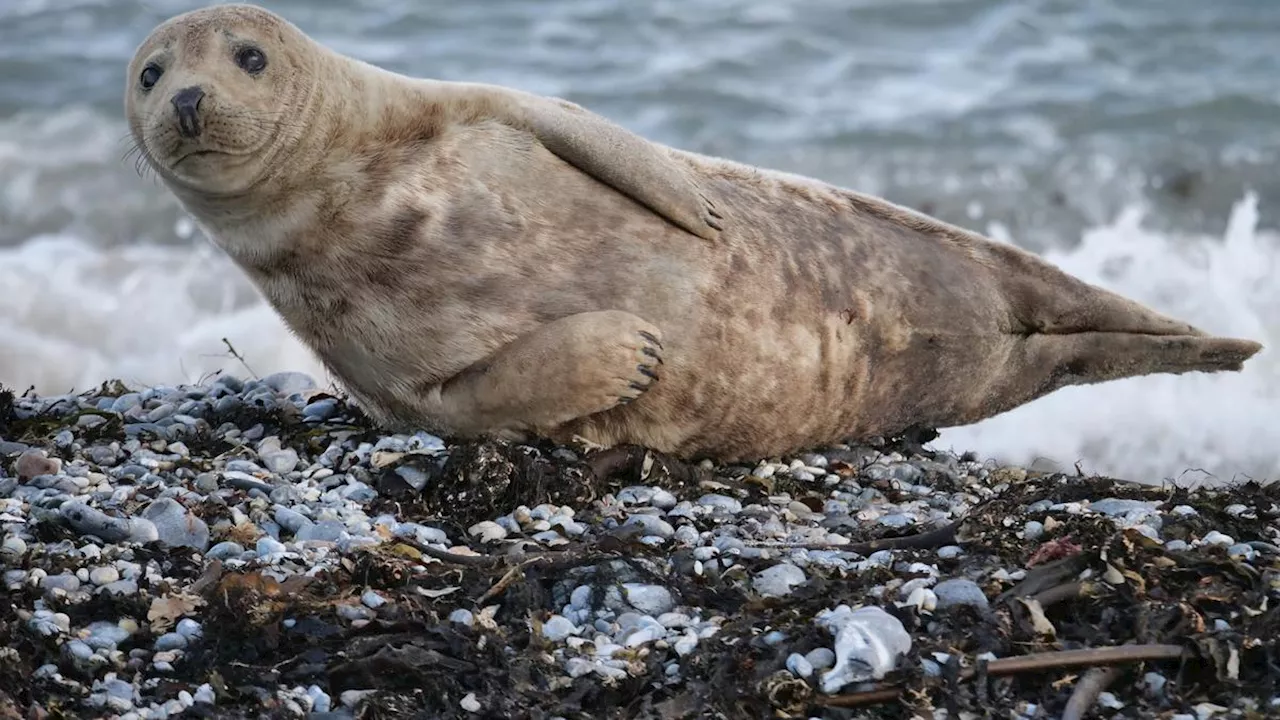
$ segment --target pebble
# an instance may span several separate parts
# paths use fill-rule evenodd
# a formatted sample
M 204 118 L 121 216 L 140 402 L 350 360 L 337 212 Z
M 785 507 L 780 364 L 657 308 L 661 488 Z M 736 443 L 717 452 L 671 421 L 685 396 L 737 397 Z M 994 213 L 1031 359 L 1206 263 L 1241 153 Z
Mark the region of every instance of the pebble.
M 954 578 L 940 582 L 933 588 L 933 592 L 936 597 L 936 605 L 939 610 L 958 605 L 966 605 L 985 610 L 989 608 L 989 601 L 985 594 L 977 584 L 971 580 L 960 578 Z
M 782 597 L 790 594 L 795 586 L 802 585 L 806 580 L 805 572 L 795 565 L 787 563 L 783 563 L 769 567 L 758 573 L 753 580 L 753 587 L 760 595 L 768 597 Z
M 89 580 L 93 585 L 100 586 L 108 585 L 119 580 L 119 572 L 114 566 L 101 566 L 92 569 L 89 573 Z
M 208 608 L 196 605 L 151 628 L 146 609 L 162 597 L 178 598 L 215 559 L 230 573 L 259 574 L 282 583 L 296 574 L 322 576 L 340 566 L 366 572 L 366 558 L 387 558 L 408 578 L 422 573 L 422 560 L 395 539 L 516 557 L 595 542 L 620 526 L 637 529 L 634 542 L 659 547 L 598 567 L 572 567 L 551 578 L 550 602 L 535 623 L 545 657 L 566 675 L 596 682 L 651 682 L 679 687 L 691 656 L 727 622 L 720 605 L 687 607 L 720 583 L 778 599 L 832 572 L 873 572 L 879 585 L 856 597 L 865 607 L 836 606 L 807 621 L 826 629 L 827 647 L 790 624 L 758 626 L 747 641 L 785 660 L 786 671 L 818 692 L 846 692 L 893 669 L 911 647 L 911 636 L 888 610 L 921 625 L 911 633 L 922 638 L 941 610 L 959 605 L 990 609 L 981 584 L 1027 577 L 1024 567 L 976 567 L 985 549 L 949 545 L 930 551 L 878 551 L 865 558 L 840 547 L 874 528 L 936 527 L 1028 475 L 938 453 L 936 460 L 870 448 L 840 449 L 722 469 L 736 480 L 753 473 L 750 496 L 719 474 L 672 492 L 653 485 L 631 485 L 574 508 L 552 504 L 497 508 L 454 533 L 412 522 L 384 492 L 385 483 L 412 498 L 437 477 L 429 463 L 447 460 L 451 448 L 429 433 L 370 435 L 317 425 L 333 418 L 352 419 L 339 399 L 311 396 L 315 381 L 300 373 L 279 373 L 257 381 L 221 377 L 204 386 L 153 388 L 116 397 L 59 398 L 68 422 L 29 444 L 0 440 L 0 542 L 4 586 L 22 619 L 20 628 L 53 650 L 35 675 L 81 683 L 79 716 L 113 713 L 129 720 L 220 713 L 212 686 L 193 683 L 189 672 L 216 627 L 201 625 Z M 1009 535 L 1031 544 L 1060 536 L 1064 515 L 1104 516 L 1162 544 L 1166 553 L 1225 554 L 1245 564 L 1280 551 L 1267 542 L 1243 542 L 1180 519 L 1199 514 L 1188 505 L 1071 495 L 1016 506 L 1004 523 Z M 398 596 L 407 588 L 442 593 L 451 606 L 452 642 L 501 642 L 493 624 L 510 627 L 497 598 L 481 607 L 440 583 L 379 584 L 376 574 L 360 574 L 352 598 L 335 608 L 338 620 L 286 615 L 282 626 L 293 633 L 392 624 L 404 619 Z M 263 701 L 297 716 L 350 717 L 364 690 L 330 697 L 323 684 L 297 685 L 263 681 Z M 301 443 L 262 414 L 277 411 L 315 425 Z M 113 434 L 100 416 L 75 414 L 78 403 L 123 415 L 125 434 Z M 940 676 L 947 659 L 921 647 L 918 671 Z M 477 692 L 457 700 L 468 713 L 492 712 L 488 697 Z M 1206 618 L 1215 633 L 1237 633 L 1240 621 L 1226 615 Z M 1259 511 L 1236 501 L 1224 511 L 1243 525 Z M 214 459 L 198 429 L 236 448 Z M 33 533 L 36 521 L 59 520 L 73 532 Z M 1161 536 L 1173 527 L 1192 534 L 1194 547 Z M 580 451 L 556 447 L 550 457 L 579 463 Z M 1162 675 L 1142 680 L 1153 694 L 1164 689 Z M 1112 707 L 1128 698 L 1118 692 L 1099 701 Z M 26 413 L 38 402 L 21 397 L 14 405 Z M 412 463 L 389 459 L 413 452 Z M 1033 715 L 1023 702 L 1013 712 Z
M 553 615 L 542 624 L 542 635 L 547 639 L 553 642 L 560 642 L 577 632 L 577 628 L 574 624 L 566 618 L 560 615 Z
M 142 511 L 142 518 L 149 521 L 155 528 L 158 541 L 169 547 L 191 547 L 201 552 L 207 549 L 209 541 L 209 530 L 205 522 L 186 509 L 182 504 L 171 498 L 162 497 L 154 501 Z

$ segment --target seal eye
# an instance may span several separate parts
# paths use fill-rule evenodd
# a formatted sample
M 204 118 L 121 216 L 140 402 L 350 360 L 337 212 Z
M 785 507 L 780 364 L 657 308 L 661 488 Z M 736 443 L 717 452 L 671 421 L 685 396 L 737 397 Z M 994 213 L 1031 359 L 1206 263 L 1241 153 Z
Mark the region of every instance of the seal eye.
M 267 63 L 266 57 L 259 49 L 252 47 L 246 47 L 238 52 L 236 56 L 236 62 L 242 69 L 251 74 L 256 74 L 262 71 L 265 67 Z
M 145 90 L 150 90 L 158 81 L 163 73 L 163 70 L 158 66 L 154 64 L 149 64 L 141 71 L 140 80 L 141 87 Z

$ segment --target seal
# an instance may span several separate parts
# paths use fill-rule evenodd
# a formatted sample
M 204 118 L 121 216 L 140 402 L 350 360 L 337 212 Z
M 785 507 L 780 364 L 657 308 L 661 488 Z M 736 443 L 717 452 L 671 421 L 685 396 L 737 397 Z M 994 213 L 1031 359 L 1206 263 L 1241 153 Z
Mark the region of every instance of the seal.
M 1035 255 L 865 194 L 807 178 L 663 146 L 572 103 L 493 85 L 439 81 L 396 74 L 330 50 L 275 13 L 250 5 L 219 5 L 175 16 L 151 31 L 128 66 L 125 111 L 140 154 L 211 240 L 227 253 L 368 414 L 386 428 L 425 429 L 447 436 L 637 444 L 687 459 L 754 460 L 843 441 L 973 423 L 1069 386 L 1157 373 L 1239 371 L 1261 344 L 1213 335 L 1068 275 Z

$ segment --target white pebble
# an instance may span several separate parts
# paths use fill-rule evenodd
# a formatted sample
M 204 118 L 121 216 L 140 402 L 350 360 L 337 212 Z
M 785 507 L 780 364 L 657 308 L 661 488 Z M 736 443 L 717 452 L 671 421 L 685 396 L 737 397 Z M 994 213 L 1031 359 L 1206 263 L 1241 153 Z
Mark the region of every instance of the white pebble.
M 550 616 L 542 626 L 542 635 L 549 640 L 553 642 L 562 642 L 568 637 L 578 632 L 578 628 L 570 621 L 566 618 L 558 614 Z
M 1235 539 L 1216 530 L 1214 530 L 1205 535 L 1203 539 L 1203 543 L 1211 545 L 1218 545 L 1229 546 L 1235 544 Z
M 460 702 L 461 707 L 468 712 L 477 713 L 481 710 L 482 706 L 476 698 L 475 693 L 468 693 Z

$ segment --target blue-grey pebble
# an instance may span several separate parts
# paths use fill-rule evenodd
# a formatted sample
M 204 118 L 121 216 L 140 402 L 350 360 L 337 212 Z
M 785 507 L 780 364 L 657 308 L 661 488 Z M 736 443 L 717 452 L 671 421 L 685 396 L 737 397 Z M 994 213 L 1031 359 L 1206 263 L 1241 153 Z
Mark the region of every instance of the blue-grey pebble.
M 298 541 L 314 540 L 334 542 L 338 540 L 346 529 L 345 525 L 341 522 L 336 520 L 325 520 L 320 522 L 302 527 L 295 536 Z
M 273 514 L 276 521 L 283 529 L 292 534 L 296 534 L 302 529 L 313 524 L 311 520 L 299 512 L 283 506 L 277 506 Z
M 285 552 L 286 548 L 284 544 L 275 539 L 268 536 L 264 536 L 259 538 L 256 543 L 256 552 L 261 557 Z
M 86 627 L 87 635 L 82 640 L 91 647 L 97 649 L 114 649 L 129 638 L 130 633 L 124 628 L 114 622 L 106 621 L 95 621 Z
M 143 519 L 149 520 L 155 527 L 158 534 L 158 540 L 167 547 L 191 547 L 201 552 L 207 550 L 209 539 L 209 531 L 206 523 L 185 508 L 182 504 L 171 498 L 159 498 L 147 506 L 141 513 Z
M 92 535 L 110 543 L 120 542 L 129 538 L 131 529 L 128 519 L 110 516 L 80 501 L 70 501 L 61 506 L 59 513 L 71 528 L 82 535 Z
M 262 378 L 262 382 L 277 393 L 286 396 L 303 391 L 315 389 L 316 385 L 315 380 L 305 373 L 293 371 L 281 371 Z
M 205 556 L 210 559 L 225 560 L 232 558 L 239 558 L 244 552 L 244 548 L 238 543 L 231 541 L 224 541 L 215 545 L 206 552 Z
M 937 599 L 937 606 L 938 610 L 957 605 L 967 605 L 984 610 L 989 607 L 989 602 L 985 594 L 977 584 L 971 580 L 964 578 L 952 578 L 938 583 L 933 589 Z
M 278 475 L 285 475 L 293 471 L 299 463 L 299 458 L 296 451 L 291 448 L 283 448 L 261 454 L 260 459 L 267 470 Z
M 203 635 L 203 629 L 200 623 L 190 618 L 181 618 L 178 622 L 175 628 L 176 632 L 191 641 L 198 639 Z
M 336 414 L 338 405 L 336 399 L 330 398 L 323 398 L 312 402 L 303 407 L 302 413 L 304 420 L 315 422 L 319 422 L 327 420 Z
M 175 632 L 169 632 L 162 635 L 155 640 L 155 649 L 159 652 L 185 649 L 188 645 L 188 638 L 179 633 Z

